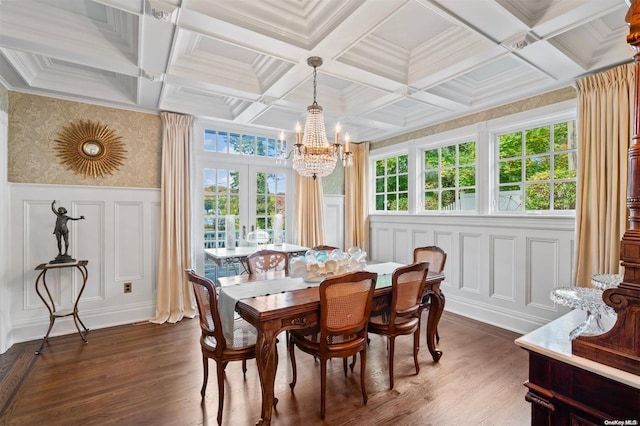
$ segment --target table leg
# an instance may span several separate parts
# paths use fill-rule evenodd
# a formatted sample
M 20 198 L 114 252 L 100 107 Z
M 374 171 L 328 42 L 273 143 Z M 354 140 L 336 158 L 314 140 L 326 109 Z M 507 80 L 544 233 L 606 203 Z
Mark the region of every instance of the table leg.
M 429 295 L 430 305 L 426 330 L 427 338 L 427 345 L 434 361 L 434 362 L 438 362 L 442 355 L 442 351 L 436 348 L 436 341 L 437 327 L 444 308 L 445 300 L 444 294 L 440 292 L 430 292 Z
M 274 395 L 274 388 L 277 365 L 277 358 L 276 337 L 278 330 L 274 327 L 270 327 L 268 323 L 259 328 L 256 345 L 256 360 L 261 384 L 262 398 L 261 419 L 255 424 L 260 425 L 270 425 L 274 403 L 277 401 Z
M 78 307 L 79 301 L 84 291 L 87 282 L 88 276 L 88 271 L 85 265 L 78 265 L 77 268 L 80 272 L 82 276 L 82 284 L 79 292 L 74 304 L 73 313 L 73 317 L 74 323 L 77 329 L 80 336 L 84 343 L 88 343 L 88 342 L 84 335 L 89 330 L 79 317 L 78 311 Z M 84 333 L 80 329 L 80 323 L 84 329 Z
M 36 280 L 35 289 L 37 294 L 45 305 L 49 313 L 49 317 L 50 323 L 47 331 L 38 350 L 34 353 L 38 355 L 41 353 L 48 338 L 54 324 L 56 318 L 54 314 L 55 314 L 55 304 L 46 284 L 46 275 L 47 269 L 41 271 Z M 50 301 L 49 303 L 47 300 L 41 292 L 40 287 L 41 282 Z

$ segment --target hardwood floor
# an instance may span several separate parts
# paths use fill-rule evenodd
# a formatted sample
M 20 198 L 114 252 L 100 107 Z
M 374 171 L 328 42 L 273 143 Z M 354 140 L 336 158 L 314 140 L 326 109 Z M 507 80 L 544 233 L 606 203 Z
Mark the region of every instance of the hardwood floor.
M 90 331 L 86 346 L 76 334 L 52 338 L 40 356 L 33 355 L 41 341 L 16 344 L 0 358 L 0 423 L 6 425 L 216 425 L 217 391 L 214 362 L 210 366 L 210 378 L 206 397 L 202 405 L 199 392 L 202 382 L 202 363 L 198 340 L 200 332 L 197 320 L 184 320 L 179 323 L 159 325 L 147 323 Z M 298 383 L 293 395 L 288 386 L 291 376 L 290 366 L 283 338 L 279 344 L 280 361 L 276 379 L 276 395 L 279 399 L 272 422 L 277 425 L 445 425 L 530 425 L 530 405 L 524 401 L 525 389 L 522 384 L 527 378 L 527 353 L 512 342 L 520 335 L 445 312 L 439 326 L 443 356 L 439 363 L 433 362 L 422 339 L 420 355 L 421 372 L 416 376 L 411 355 L 412 337 L 397 338 L 395 364 L 395 389 L 389 391 L 385 339 L 372 334 L 367 357 L 367 376 L 368 404 L 363 406 L 359 386 L 358 366 L 344 378 L 341 360 L 331 360 L 327 373 L 327 414 L 325 423 L 319 419 L 320 402 L 319 363 L 300 351 L 295 353 L 298 364 Z M 254 425 L 260 414 L 260 387 L 255 361 L 249 361 L 246 381 L 242 378 L 241 362 L 230 363 L 227 368 L 223 425 Z

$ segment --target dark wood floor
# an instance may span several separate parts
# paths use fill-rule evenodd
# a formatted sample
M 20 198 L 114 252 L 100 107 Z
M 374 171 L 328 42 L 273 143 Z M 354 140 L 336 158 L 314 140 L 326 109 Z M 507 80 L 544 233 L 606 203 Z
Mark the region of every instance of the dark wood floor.
M 198 339 L 200 331 L 197 320 L 184 320 L 177 324 L 158 325 L 147 323 L 91 331 L 88 335 L 89 343 L 85 346 L 76 334 L 52 338 L 40 356 L 34 356 L 40 341 L 17 344 L 0 357 L 0 424 L 9 425 L 216 425 L 217 393 L 214 363 L 211 364 L 208 393 L 202 406 L 199 392 L 202 381 L 202 366 Z M 396 348 L 395 389 L 389 391 L 385 341 L 379 336 L 371 335 L 367 366 L 368 405 L 362 405 L 357 370 L 344 378 L 341 360 L 333 360 L 328 367 L 328 396 L 326 422 L 319 420 L 319 364 L 303 352 L 297 352 L 298 382 L 293 395 L 288 386 L 291 376 L 289 361 L 282 338 L 279 345 L 280 363 L 276 380 L 276 395 L 279 399 L 273 424 L 282 425 L 361 425 L 526 425 L 530 423 L 530 407 L 524 400 L 525 389 L 522 384 L 527 379 L 527 353 L 513 344 L 516 334 L 445 312 L 439 327 L 443 356 L 439 363 L 433 362 L 423 341 L 420 353 L 421 373 L 415 375 L 411 353 L 411 338 L 398 338 Z M 259 418 L 261 397 L 258 375 L 254 362 L 250 362 L 246 380 L 242 380 L 241 363 L 232 363 L 228 365 L 223 425 L 252 425 Z

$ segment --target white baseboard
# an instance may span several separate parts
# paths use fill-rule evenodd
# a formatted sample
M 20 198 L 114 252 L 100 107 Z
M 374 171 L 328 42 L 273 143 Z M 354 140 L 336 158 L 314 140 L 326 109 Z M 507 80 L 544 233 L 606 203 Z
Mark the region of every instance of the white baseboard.
M 145 302 L 143 303 L 120 306 L 118 310 L 96 310 L 88 312 L 79 311 L 79 316 L 83 323 L 91 330 L 129 324 L 141 321 L 147 321 L 151 319 L 155 316 L 155 302 Z M 7 349 L 16 343 L 42 339 L 46 333 L 49 323 L 47 317 L 35 320 L 15 322 L 10 337 L 10 343 Z M 50 337 L 58 336 L 77 333 L 72 317 L 57 318 L 51 331 Z M 90 341 L 90 332 L 86 338 Z
M 445 310 L 450 312 L 521 334 L 526 334 L 544 325 L 550 321 L 549 319 L 537 317 L 487 304 L 458 298 L 446 294 Z M 558 312 L 558 317 L 567 312 Z

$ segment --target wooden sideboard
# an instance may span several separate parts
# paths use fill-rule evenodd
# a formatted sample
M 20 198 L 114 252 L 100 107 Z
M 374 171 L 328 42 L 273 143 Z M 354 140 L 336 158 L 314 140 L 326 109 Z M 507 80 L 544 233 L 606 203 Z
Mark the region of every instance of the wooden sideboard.
M 583 358 L 572 355 L 569 332 L 584 320 L 587 315 L 582 311 L 576 310 L 516 340 L 515 343 L 529 352 L 529 380 L 524 384 L 528 391 L 524 398 L 531 403 L 531 425 L 640 425 L 640 376 L 620 370 Z

